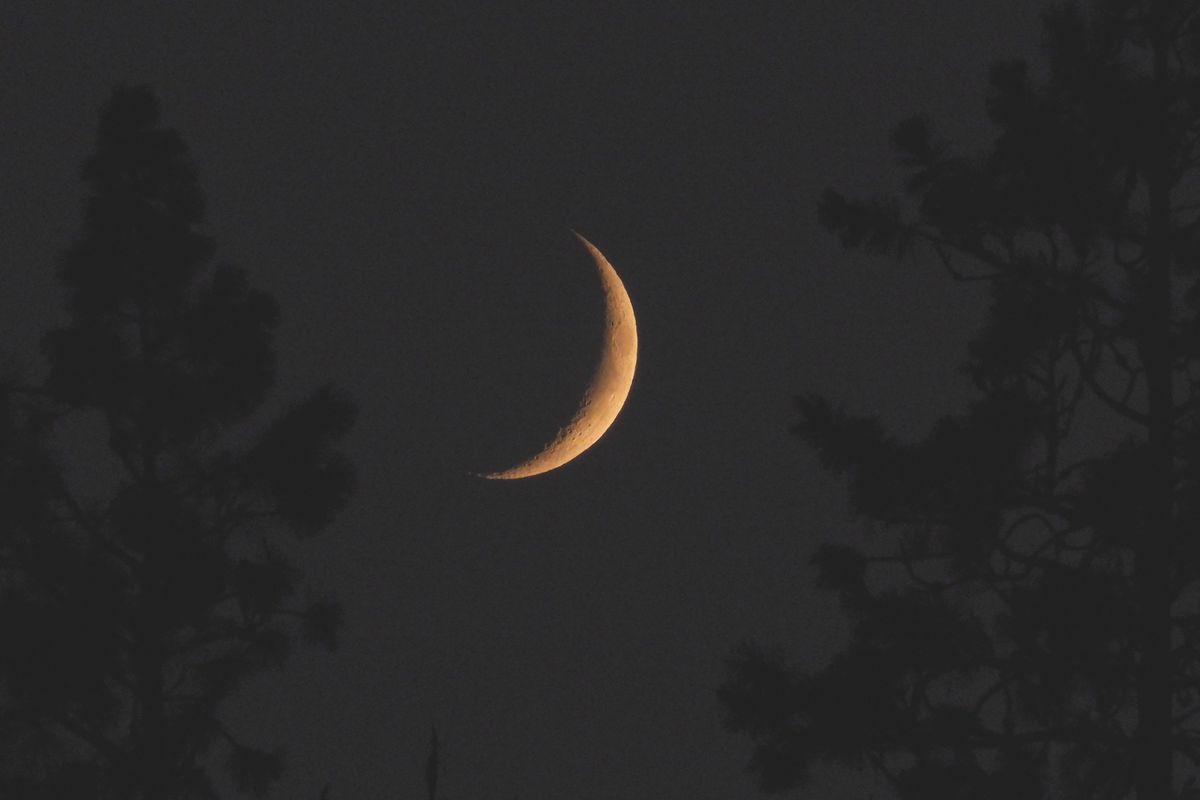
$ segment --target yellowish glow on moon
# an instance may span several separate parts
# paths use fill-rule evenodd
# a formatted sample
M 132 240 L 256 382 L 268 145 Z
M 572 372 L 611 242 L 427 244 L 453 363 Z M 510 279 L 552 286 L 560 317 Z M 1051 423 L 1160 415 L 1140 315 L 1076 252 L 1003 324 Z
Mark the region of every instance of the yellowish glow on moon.
M 597 267 L 605 298 L 605 334 L 604 350 L 576 414 L 538 454 L 509 469 L 480 476 L 485 478 L 502 480 L 526 478 L 553 470 L 576 458 L 600 439 L 616 419 L 632 386 L 637 356 L 637 333 L 632 303 L 617 273 L 601 252 L 590 242 L 576 232 L 578 239 L 590 253 Z

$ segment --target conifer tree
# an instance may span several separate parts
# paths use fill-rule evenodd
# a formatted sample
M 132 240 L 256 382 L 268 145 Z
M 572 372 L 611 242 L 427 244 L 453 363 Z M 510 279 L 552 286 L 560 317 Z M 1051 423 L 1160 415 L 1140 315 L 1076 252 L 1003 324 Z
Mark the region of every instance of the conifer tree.
M 1043 79 L 1018 60 L 994 66 L 987 108 L 997 134 L 990 149 L 976 157 L 954 153 L 919 118 L 900 123 L 892 139 L 910 176 L 901 195 L 854 201 L 830 190 L 819 203 L 820 220 L 849 247 L 940 269 L 959 281 L 984 281 L 991 300 L 986 322 L 969 344 L 965 374 L 977 396 L 964 412 L 946 416 L 917 444 L 899 443 L 874 417 L 850 416 L 813 393 L 799 398 L 797 434 L 816 450 L 826 468 L 847 477 L 852 509 L 875 531 L 868 546 L 824 542 L 812 557 L 820 584 L 837 593 L 854 624 L 849 644 L 822 669 L 801 674 L 774 650 L 753 644 L 734 651 L 720 694 L 728 725 L 755 743 L 751 768 L 765 791 L 802 786 L 815 762 L 830 761 L 884 776 L 899 799 L 1182 798 L 1184 778 L 1200 765 L 1200 346 L 1200 174 L 1200 5 L 1193 0 L 1100 0 L 1089 7 L 1059 6 L 1044 14 L 1048 68 Z
M 214 246 L 201 229 L 205 203 L 180 135 L 160 126 L 158 104 L 143 87 L 116 89 L 101 116 L 95 152 L 81 168 L 89 190 L 82 237 L 64 254 L 59 274 L 69 296 L 69 321 L 45 336 L 46 377 L 39 386 L 4 385 L 0 441 L 0 754 L 0 796 L 16 798 L 114 798 L 144 800 L 215 797 L 211 770 L 224 763 L 240 790 L 262 797 L 282 772 L 281 756 L 272 747 L 241 741 L 221 723 L 221 704 L 253 672 L 282 663 L 297 637 L 333 647 L 341 614 L 336 602 L 302 596 L 293 562 L 295 539 L 319 533 L 348 501 L 353 481 L 351 465 L 336 447 L 352 423 L 353 407 L 327 385 L 265 422 L 261 411 L 272 383 L 277 305 L 234 266 L 213 262 Z M 106 447 L 87 452 L 80 441 L 52 448 L 48 437 L 66 421 L 81 418 L 99 421 Z M 111 478 L 105 487 L 72 485 L 69 466 L 87 462 Z

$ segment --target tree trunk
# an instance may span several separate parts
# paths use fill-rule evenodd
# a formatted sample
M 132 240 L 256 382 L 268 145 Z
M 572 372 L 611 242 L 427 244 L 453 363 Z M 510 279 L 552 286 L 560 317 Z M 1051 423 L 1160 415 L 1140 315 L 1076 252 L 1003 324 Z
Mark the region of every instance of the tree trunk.
M 137 711 L 133 738 L 136 762 L 134 766 L 138 779 L 140 800 L 169 800 L 169 777 L 167 773 L 167 759 L 161 628 L 159 620 L 162 599 L 161 576 L 154 573 L 157 569 L 156 560 L 148 556 L 143 566 L 142 591 L 135 670 Z
M 1170 88 L 1167 57 L 1168 27 L 1162 14 L 1156 32 L 1154 79 L 1157 100 L 1154 121 L 1156 143 L 1148 172 L 1149 211 L 1147 288 L 1138 301 L 1142 306 L 1136 311 L 1142 322 L 1139 347 L 1146 372 L 1148 395 L 1148 463 L 1140 499 L 1144 504 L 1144 526 L 1139 536 L 1135 561 L 1136 623 L 1140 658 L 1137 674 L 1138 718 L 1133 750 L 1134 780 L 1138 800 L 1168 800 L 1173 796 L 1171 728 L 1172 704 L 1171 636 L 1170 614 L 1172 602 L 1171 555 L 1174 530 L 1172 442 L 1174 419 L 1171 343 L 1171 265 L 1172 261 L 1170 191 L 1172 153 L 1167 121 Z

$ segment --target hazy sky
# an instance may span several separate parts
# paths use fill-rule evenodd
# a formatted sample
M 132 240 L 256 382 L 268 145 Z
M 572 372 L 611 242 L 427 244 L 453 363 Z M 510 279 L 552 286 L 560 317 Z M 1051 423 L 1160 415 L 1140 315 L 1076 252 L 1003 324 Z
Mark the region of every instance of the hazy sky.
M 899 265 L 844 255 L 815 222 L 815 200 L 831 184 L 852 192 L 896 187 L 888 139 L 895 121 L 921 111 L 957 142 L 981 141 L 987 66 L 995 57 L 1036 54 L 1039 2 L 930 1 L 653 4 L 656 10 L 620 14 L 598 3 L 247 2 L 82 4 L 55 0 L 9 0 L 0 14 L 0 148 L 6 164 L 0 201 L 0 364 L 36 358 L 39 333 L 62 313 L 54 261 L 78 232 L 83 189 L 76 168 L 91 151 L 98 112 L 115 84 L 150 84 L 193 152 L 220 258 L 239 264 L 281 302 L 279 401 L 329 379 L 353 396 L 361 413 L 350 444 L 361 486 L 348 512 L 302 552 L 309 585 L 343 599 L 349 623 L 339 652 L 297 656 L 285 671 L 256 678 L 231 716 L 242 730 L 289 748 L 289 770 L 277 797 L 313 797 L 327 779 L 336 798 L 418 798 L 430 722 L 443 733 L 444 789 L 450 800 L 520 798 L 724 800 L 755 795 L 743 770 L 748 743 L 723 733 L 715 693 L 728 649 L 745 639 L 784 643 L 796 662 L 817 665 L 838 642 L 835 607 L 815 590 L 806 559 L 818 540 L 855 534 L 840 488 L 788 432 L 796 392 L 819 391 L 914 435 L 963 398 L 956 369 L 979 299 L 924 262 Z M 533 451 L 569 417 L 595 360 L 602 306 L 593 268 L 568 228 L 591 238 L 621 274 L 637 311 L 641 348 L 633 391 L 614 427 L 590 452 L 561 470 L 528 481 L 485 483 L 465 473 L 507 467 Z

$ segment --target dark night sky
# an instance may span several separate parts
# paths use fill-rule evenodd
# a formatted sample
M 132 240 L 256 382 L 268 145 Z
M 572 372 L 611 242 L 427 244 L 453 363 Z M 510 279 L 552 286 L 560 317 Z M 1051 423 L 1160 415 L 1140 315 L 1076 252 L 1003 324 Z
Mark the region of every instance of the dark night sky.
M 844 255 L 815 222 L 815 200 L 827 185 L 858 192 L 897 186 L 887 138 L 898 119 L 922 111 L 958 142 L 980 141 L 986 67 L 996 56 L 1036 55 L 1039 2 L 816 0 L 755 5 L 665 4 L 631 14 L 580 2 L 471 3 L 315 2 L 108 3 L 10 0 L 0 14 L 0 145 L 5 167 L 0 203 L 0 364 L 36 356 L 39 333 L 62 313 L 53 265 L 80 228 L 79 162 L 91 152 L 97 114 L 114 84 L 150 84 L 194 155 L 220 257 L 240 265 L 281 302 L 279 400 L 328 379 L 346 389 L 361 409 L 349 446 L 361 483 L 350 509 L 302 551 L 308 583 L 345 601 L 349 623 L 339 652 L 306 654 L 252 684 L 231 716 L 239 727 L 288 747 L 290 769 L 277 797 L 312 796 L 329 779 L 336 798 L 419 797 L 430 721 L 444 734 L 445 793 L 452 799 L 751 798 L 746 742 L 723 733 L 715 693 L 729 648 L 745 638 L 785 644 L 796 662 L 817 665 L 839 641 L 835 607 L 814 589 L 806 557 L 821 538 L 855 535 L 840 488 L 788 432 L 793 393 L 818 390 L 914 435 L 964 397 L 954 370 L 980 303 L 925 262 L 900 266 Z M 568 228 L 595 241 L 623 277 L 638 315 L 641 350 L 633 391 L 614 427 L 589 453 L 560 470 L 529 481 L 486 483 L 465 474 L 515 464 L 568 418 L 595 359 L 601 308 L 593 270 Z

